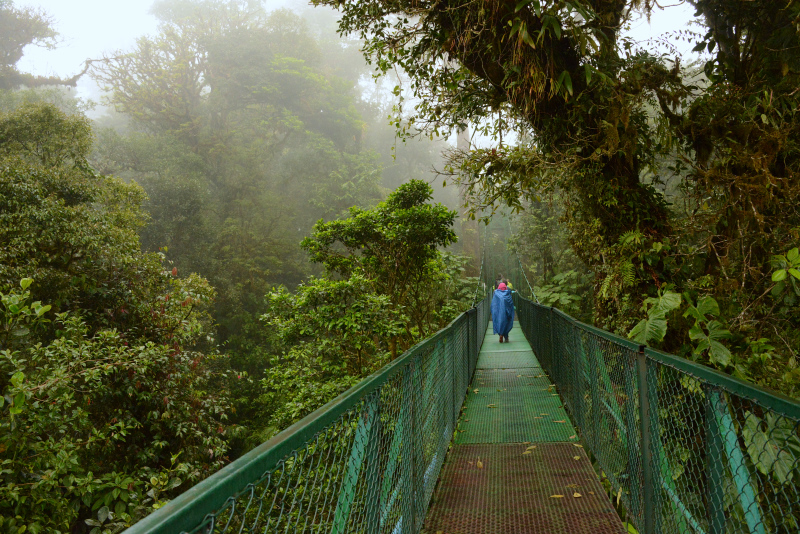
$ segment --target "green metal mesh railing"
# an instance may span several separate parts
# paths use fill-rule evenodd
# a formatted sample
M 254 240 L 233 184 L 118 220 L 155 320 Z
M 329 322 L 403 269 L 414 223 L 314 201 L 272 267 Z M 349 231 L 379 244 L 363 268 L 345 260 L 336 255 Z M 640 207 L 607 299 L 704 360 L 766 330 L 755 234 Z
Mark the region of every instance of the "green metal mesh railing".
M 517 295 L 517 308 L 522 328 L 546 372 L 556 385 L 585 446 L 592 453 L 629 520 L 640 533 L 710 534 L 729 533 L 755 534 L 800 532 L 800 403 L 683 359 L 650 349 L 579 322 L 553 308 L 543 307 Z
M 178 497 L 126 531 L 131 534 L 148 533 L 237 533 L 246 532 L 339 533 L 362 533 L 419 532 L 453 433 L 469 382 L 474 371 L 489 316 L 489 298 L 484 298 L 472 309 L 459 316 L 448 327 L 404 353 L 399 358 L 346 393 Z

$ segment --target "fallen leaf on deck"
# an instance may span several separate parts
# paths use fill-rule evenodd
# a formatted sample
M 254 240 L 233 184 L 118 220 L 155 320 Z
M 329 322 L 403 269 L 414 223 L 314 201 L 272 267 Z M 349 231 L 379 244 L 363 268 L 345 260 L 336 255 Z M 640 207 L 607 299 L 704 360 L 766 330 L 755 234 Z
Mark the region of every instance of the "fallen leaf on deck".
M 532 445 L 526 448 L 528 449 L 525 450 L 531 450 L 536 448 L 536 445 Z
M 581 496 L 581 494 L 577 492 L 575 492 L 574 494 L 573 492 L 573 497 L 576 498 L 582 497 Z
M 477 467 L 477 468 L 481 469 L 483 468 L 483 464 L 481 460 L 479 458 L 476 465 Z
M 579 448 L 583 448 L 584 447 L 580 444 L 573 444 L 574 446 Z
M 576 461 L 580 460 L 580 456 L 575 456 L 573 457 Z
M 565 496 L 561 495 L 551 495 L 550 498 L 562 498 Z
M 556 420 L 552 422 L 556 423 L 564 423 L 567 421 L 565 420 Z
M 529 450 L 527 450 L 522 453 L 523 455 L 530 454 L 531 454 L 531 451 Z

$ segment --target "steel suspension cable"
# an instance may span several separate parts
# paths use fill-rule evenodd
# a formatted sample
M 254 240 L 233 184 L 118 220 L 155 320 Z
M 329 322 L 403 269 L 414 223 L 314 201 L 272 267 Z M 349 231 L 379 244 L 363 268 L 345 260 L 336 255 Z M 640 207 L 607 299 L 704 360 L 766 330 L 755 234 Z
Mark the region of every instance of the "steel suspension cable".
M 518 253 L 516 248 L 514 248 L 514 254 L 516 258 L 520 268 L 522 274 L 533 298 L 538 305 L 539 302 L 538 298 L 536 295 L 526 275 L 525 270 Z M 508 217 L 506 220 L 509 230 L 509 234 L 513 236 L 513 230 L 511 226 Z
M 481 257 L 480 270 L 478 280 L 473 298 L 472 307 L 475 307 L 477 301 L 477 297 L 480 290 L 483 279 L 485 258 L 486 246 L 486 235 L 487 231 L 484 229 L 484 241 L 483 246 L 481 251 Z M 480 222 L 478 225 L 478 229 L 479 235 L 480 233 Z M 480 234 L 479 236 L 479 247 L 480 249 Z

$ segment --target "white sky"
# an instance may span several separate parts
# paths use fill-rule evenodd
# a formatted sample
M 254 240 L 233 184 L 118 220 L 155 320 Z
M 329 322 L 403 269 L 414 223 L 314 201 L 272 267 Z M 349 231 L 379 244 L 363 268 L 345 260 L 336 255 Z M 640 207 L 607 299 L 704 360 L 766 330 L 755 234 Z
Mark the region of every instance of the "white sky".
M 52 17 L 55 29 L 60 33 L 60 45 L 54 50 L 45 50 L 35 47 L 29 47 L 19 65 L 22 71 L 43 75 L 69 76 L 79 72 L 85 59 L 101 57 L 105 53 L 130 49 L 138 36 L 155 33 L 157 24 L 155 18 L 147 13 L 154 0 L 15 0 L 14 4 L 19 7 L 27 6 L 40 7 Z M 666 34 L 667 32 L 687 29 L 694 10 L 689 6 L 680 4 L 654 13 L 650 24 L 644 19 L 634 22 L 629 35 L 640 41 Z M 92 81 L 85 76 L 79 83 L 78 94 L 85 98 L 97 98 L 98 92 Z M 267 4 L 271 9 L 299 3 L 288 0 L 268 0 Z M 670 39 L 681 52 L 689 52 L 693 44 L 681 43 Z

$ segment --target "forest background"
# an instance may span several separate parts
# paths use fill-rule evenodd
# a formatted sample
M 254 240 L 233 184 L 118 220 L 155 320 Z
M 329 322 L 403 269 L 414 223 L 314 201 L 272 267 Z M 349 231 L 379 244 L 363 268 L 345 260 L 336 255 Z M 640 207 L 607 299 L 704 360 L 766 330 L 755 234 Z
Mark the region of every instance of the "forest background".
M 7 532 L 116 532 L 338 395 L 471 306 L 476 281 L 465 276 L 466 261 L 455 232 L 478 234 L 456 222 L 457 188 L 432 188 L 433 167 L 442 164 L 443 140 L 398 142 L 388 116 L 398 96 L 372 80 L 358 41 L 338 38 L 332 14 L 268 10 L 259 2 L 162 0 L 153 4 L 159 32 L 139 39 L 134 48 L 94 59 L 83 74 L 104 87 L 103 108 L 74 97 L 76 78 L 38 77 L 17 68 L 27 45 L 56 46 L 56 33 L 46 13 L 0 1 L 0 30 L 11 38 L 0 49 L 0 246 L 2 432 L 0 436 L 0 530 Z
M 604 328 L 793 396 L 800 387 L 800 265 L 796 164 L 799 2 L 690 0 L 698 25 L 677 35 L 702 55 L 685 63 L 675 48 L 664 54 L 636 43 L 621 31 L 636 13 L 653 13 L 655 2 L 540 1 L 469 3 L 443 10 L 413 2 L 330 2 L 340 13 L 341 40 L 330 33 L 334 18 L 265 9 L 259 1 L 162 0 L 153 4 L 160 30 L 129 49 L 90 62 L 85 73 L 104 86 L 110 113 L 90 122 L 87 105 L 66 91 L 76 80 L 33 76 L 17 69 L 26 44 L 56 45 L 54 29 L 44 14 L 0 0 L 2 33 L 12 36 L 0 48 L 0 281 L 2 325 L 2 529 L 9 531 L 117 531 L 347 388 L 471 304 L 475 282 L 465 277 L 466 256 L 476 258 L 477 227 L 455 215 L 463 192 L 477 218 L 502 208 L 514 212 L 512 240 L 541 300 Z M 470 125 L 483 141 L 468 151 L 431 140 Z M 433 166 L 458 187 L 432 190 Z M 386 77 L 377 86 L 368 83 L 375 68 Z

